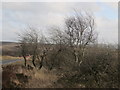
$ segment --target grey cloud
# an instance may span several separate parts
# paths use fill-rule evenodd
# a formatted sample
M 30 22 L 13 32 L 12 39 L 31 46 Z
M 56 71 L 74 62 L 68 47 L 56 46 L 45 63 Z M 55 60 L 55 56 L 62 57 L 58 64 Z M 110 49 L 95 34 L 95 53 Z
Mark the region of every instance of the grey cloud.
M 76 3 L 64 2 L 57 3 L 53 2 L 48 3 L 38 2 L 21 2 L 17 3 L 7 2 L 8 3 L 3 3 L 3 15 L 4 23 L 3 21 L 4 26 L 2 27 L 8 27 L 4 29 L 3 35 L 8 37 L 5 37 L 2 39 L 6 40 L 11 38 L 12 39 L 16 39 L 16 37 L 15 32 L 19 31 L 24 28 L 25 25 L 29 25 L 29 24 L 34 26 L 41 27 L 56 25 L 60 25 L 63 24 L 64 20 L 65 17 L 71 15 L 69 14 L 73 14 L 74 10 L 72 9 L 75 9 L 79 11 L 82 10 L 95 12 L 99 12 L 101 9 L 102 8 L 98 6 L 97 3 L 93 2 L 95 3 L 89 2 L 91 3 L 84 2 L 86 3 L 81 2 L 83 3 L 74 2 Z M 101 40 L 103 38 L 111 42 L 112 39 L 118 41 L 116 40 L 117 38 L 117 20 L 112 20 L 114 21 L 109 20 L 106 18 L 96 17 L 97 29 L 99 33 L 100 31 L 100 35 L 99 36 Z M 110 3 L 109 5 L 114 8 L 116 8 L 116 4 L 114 4 Z M 13 22 L 16 23 L 14 26 Z M 8 36 L 8 32 L 10 33 Z M 110 34 L 105 34 L 108 33 Z M 108 26 L 110 27 L 107 27 Z M 14 30 L 16 31 L 13 31 Z
M 26 23 L 26 24 L 30 23 L 33 24 L 37 24 L 42 25 L 40 26 L 47 24 L 45 25 L 51 24 L 52 24 L 52 23 L 51 21 L 53 21 L 52 19 L 58 19 L 56 23 L 54 21 L 53 23 L 53 24 L 60 24 L 61 21 L 64 21 L 60 19 L 64 18 L 63 17 L 68 15 L 73 12 L 73 9 L 77 9 L 79 11 L 83 9 L 84 6 L 84 10 L 88 10 L 89 8 L 89 10 L 98 11 L 100 9 L 97 5 L 96 3 L 66 3 L 68 2 L 64 3 L 63 2 L 57 3 L 52 3 L 34 2 L 29 3 L 27 2 L 28 3 L 23 2 L 19 3 L 14 3 L 8 2 L 10 3 L 6 2 L 8 3 L 3 3 L 3 11 L 8 11 L 12 12 L 10 16 L 14 16 L 12 18 L 16 19 L 17 21 L 18 19 L 18 22 Z M 49 22 L 50 22 L 51 22 L 50 24 Z

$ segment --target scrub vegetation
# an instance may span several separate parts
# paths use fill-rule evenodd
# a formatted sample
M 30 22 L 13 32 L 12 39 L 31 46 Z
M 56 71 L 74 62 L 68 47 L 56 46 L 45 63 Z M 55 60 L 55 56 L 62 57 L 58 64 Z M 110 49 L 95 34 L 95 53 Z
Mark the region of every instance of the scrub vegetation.
M 98 34 L 95 30 L 96 28 L 96 24 L 93 16 L 90 14 L 86 12 L 82 13 L 78 12 L 77 13 L 76 10 L 74 15 L 66 18 L 64 24 L 65 24 L 63 29 L 58 26 L 54 26 L 50 28 L 49 37 L 43 34 L 37 29 L 32 27 L 28 27 L 28 29 L 23 32 L 24 33 L 19 34 L 19 45 L 18 47 L 19 55 L 23 57 L 24 61 L 24 62 L 19 64 L 19 63 L 12 65 L 3 66 L 3 87 L 20 87 L 26 88 L 24 87 L 31 88 L 49 88 L 47 87 L 54 88 L 118 88 L 119 86 L 119 78 L 118 78 L 120 66 L 118 63 L 118 57 L 119 53 L 118 52 L 119 50 L 114 45 L 106 44 L 98 44 L 97 42 L 97 38 Z M 8 77 L 7 79 L 4 77 Z

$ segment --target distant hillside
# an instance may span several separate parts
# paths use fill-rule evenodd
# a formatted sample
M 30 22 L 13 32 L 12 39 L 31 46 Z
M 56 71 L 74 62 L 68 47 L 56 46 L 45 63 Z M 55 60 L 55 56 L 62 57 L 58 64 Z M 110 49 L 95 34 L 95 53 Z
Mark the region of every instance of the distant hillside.
M 0 41 L 0 46 L 1 44 L 4 45 L 15 44 L 18 42 L 14 42 L 4 41 Z
M 0 51 L 2 51 L 2 55 L 8 55 L 15 56 L 19 56 L 20 55 L 19 44 L 18 42 L 0 42 Z M 41 44 L 43 45 L 40 44 L 39 46 L 40 48 L 44 46 L 44 47 L 53 46 L 55 45 L 53 44 Z M 116 49 L 115 48 L 117 49 L 118 48 L 114 45 L 109 45 L 109 49 L 110 48 Z M 102 47 L 107 46 L 104 44 L 98 44 L 97 46 L 103 48 Z M 94 47 L 92 48 L 97 47 L 93 45 L 92 45 L 88 46 L 88 48 Z
M 18 56 L 19 51 L 18 47 L 19 43 L 15 42 L 0 42 L 0 51 L 2 51 L 2 55 L 9 55 L 14 56 Z

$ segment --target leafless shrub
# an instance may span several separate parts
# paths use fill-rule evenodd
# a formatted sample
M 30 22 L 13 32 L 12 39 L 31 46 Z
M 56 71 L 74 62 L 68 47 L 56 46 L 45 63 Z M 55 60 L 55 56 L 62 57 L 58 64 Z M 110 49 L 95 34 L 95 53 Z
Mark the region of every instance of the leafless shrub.
M 20 36 L 20 40 L 19 40 L 21 44 L 20 46 L 21 48 L 21 53 L 25 61 L 25 67 L 26 65 L 26 60 L 27 62 L 26 56 L 30 55 L 31 57 L 32 55 L 32 62 L 33 66 L 37 67 L 36 66 L 36 62 L 35 64 L 36 60 L 39 61 L 39 66 L 40 70 L 43 64 L 43 61 L 46 55 L 47 50 L 48 52 L 48 47 L 45 47 L 44 43 L 45 44 L 47 42 L 46 39 L 43 34 L 40 34 L 40 33 L 37 29 L 29 27 L 28 30 L 19 35 Z
M 68 42 L 69 46 L 71 46 L 73 49 L 73 53 L 75 57 L 75 60 L 78 64 L 79 62 L 79 66 L 83 61 L 84 53 L 86 46 L 92 43 L 94 43 L 97 38 L 97 35 L 94 30 L 95 30 L 95 21 L 93 16 L 88 13 L 83 13 L 85 14 L 81 13 L 75 12 L 75 15 L 66 19 L 65 22 L 66 26 L 66 30 L 65 30 L 68 40 L 69 44 Z
M 114 88 L 118 87 L 118 81 L 117 83 L 118 77 L 117 78 L 118 72 L 117 56 L 119 54 L 115 51 L 118 51 L 114 49 L 107 45 L 99 46 L 100 45 L 95 43 L 97 39 L 97 34 L 95 31 L 95 21 L 93 16 L 88 13 L 75 12 L 74 16 L 69 17 L 65 19 L 65 27 L 66 28 L 62 29 L 58 27 L 52 27 L 53 32 L 51 32 L 51 36 L 48 40 L 44 35 L 38 35 L 38 34 L 35 29 L 30 28 L 31 31 L 26 33 L 22 34 L 20 42 L 21 42 L 21 53 L 25 60 L 25 66 L 26 64 L 26 55 L 30 54 L 31 56 L 32 54 L 32 62 L 35 67 L 37 63 L 34 62 L 38 60 L 39 69 L 41 69 L 43 65 L 51 71 L 54 67 L 58 72 L 62 71 L 63 76 L 59 79 L 59 83 L 62 82 L 67 85 L 69 83 L 68 87 L 72 87 L 82 83 L 83 87 L 89 87 L 87 88 L 94 87 L 98 88 L 105 87 L 114 87 Z

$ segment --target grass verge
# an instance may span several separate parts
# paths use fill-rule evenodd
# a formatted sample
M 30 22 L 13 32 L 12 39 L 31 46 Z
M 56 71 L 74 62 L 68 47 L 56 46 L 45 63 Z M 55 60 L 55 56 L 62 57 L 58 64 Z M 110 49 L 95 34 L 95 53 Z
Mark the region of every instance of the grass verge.
M 0 60 L 9 60 L 18 59 L 22 59 L 22 57 L 18 57 L 8 56 L 0 56 Z

